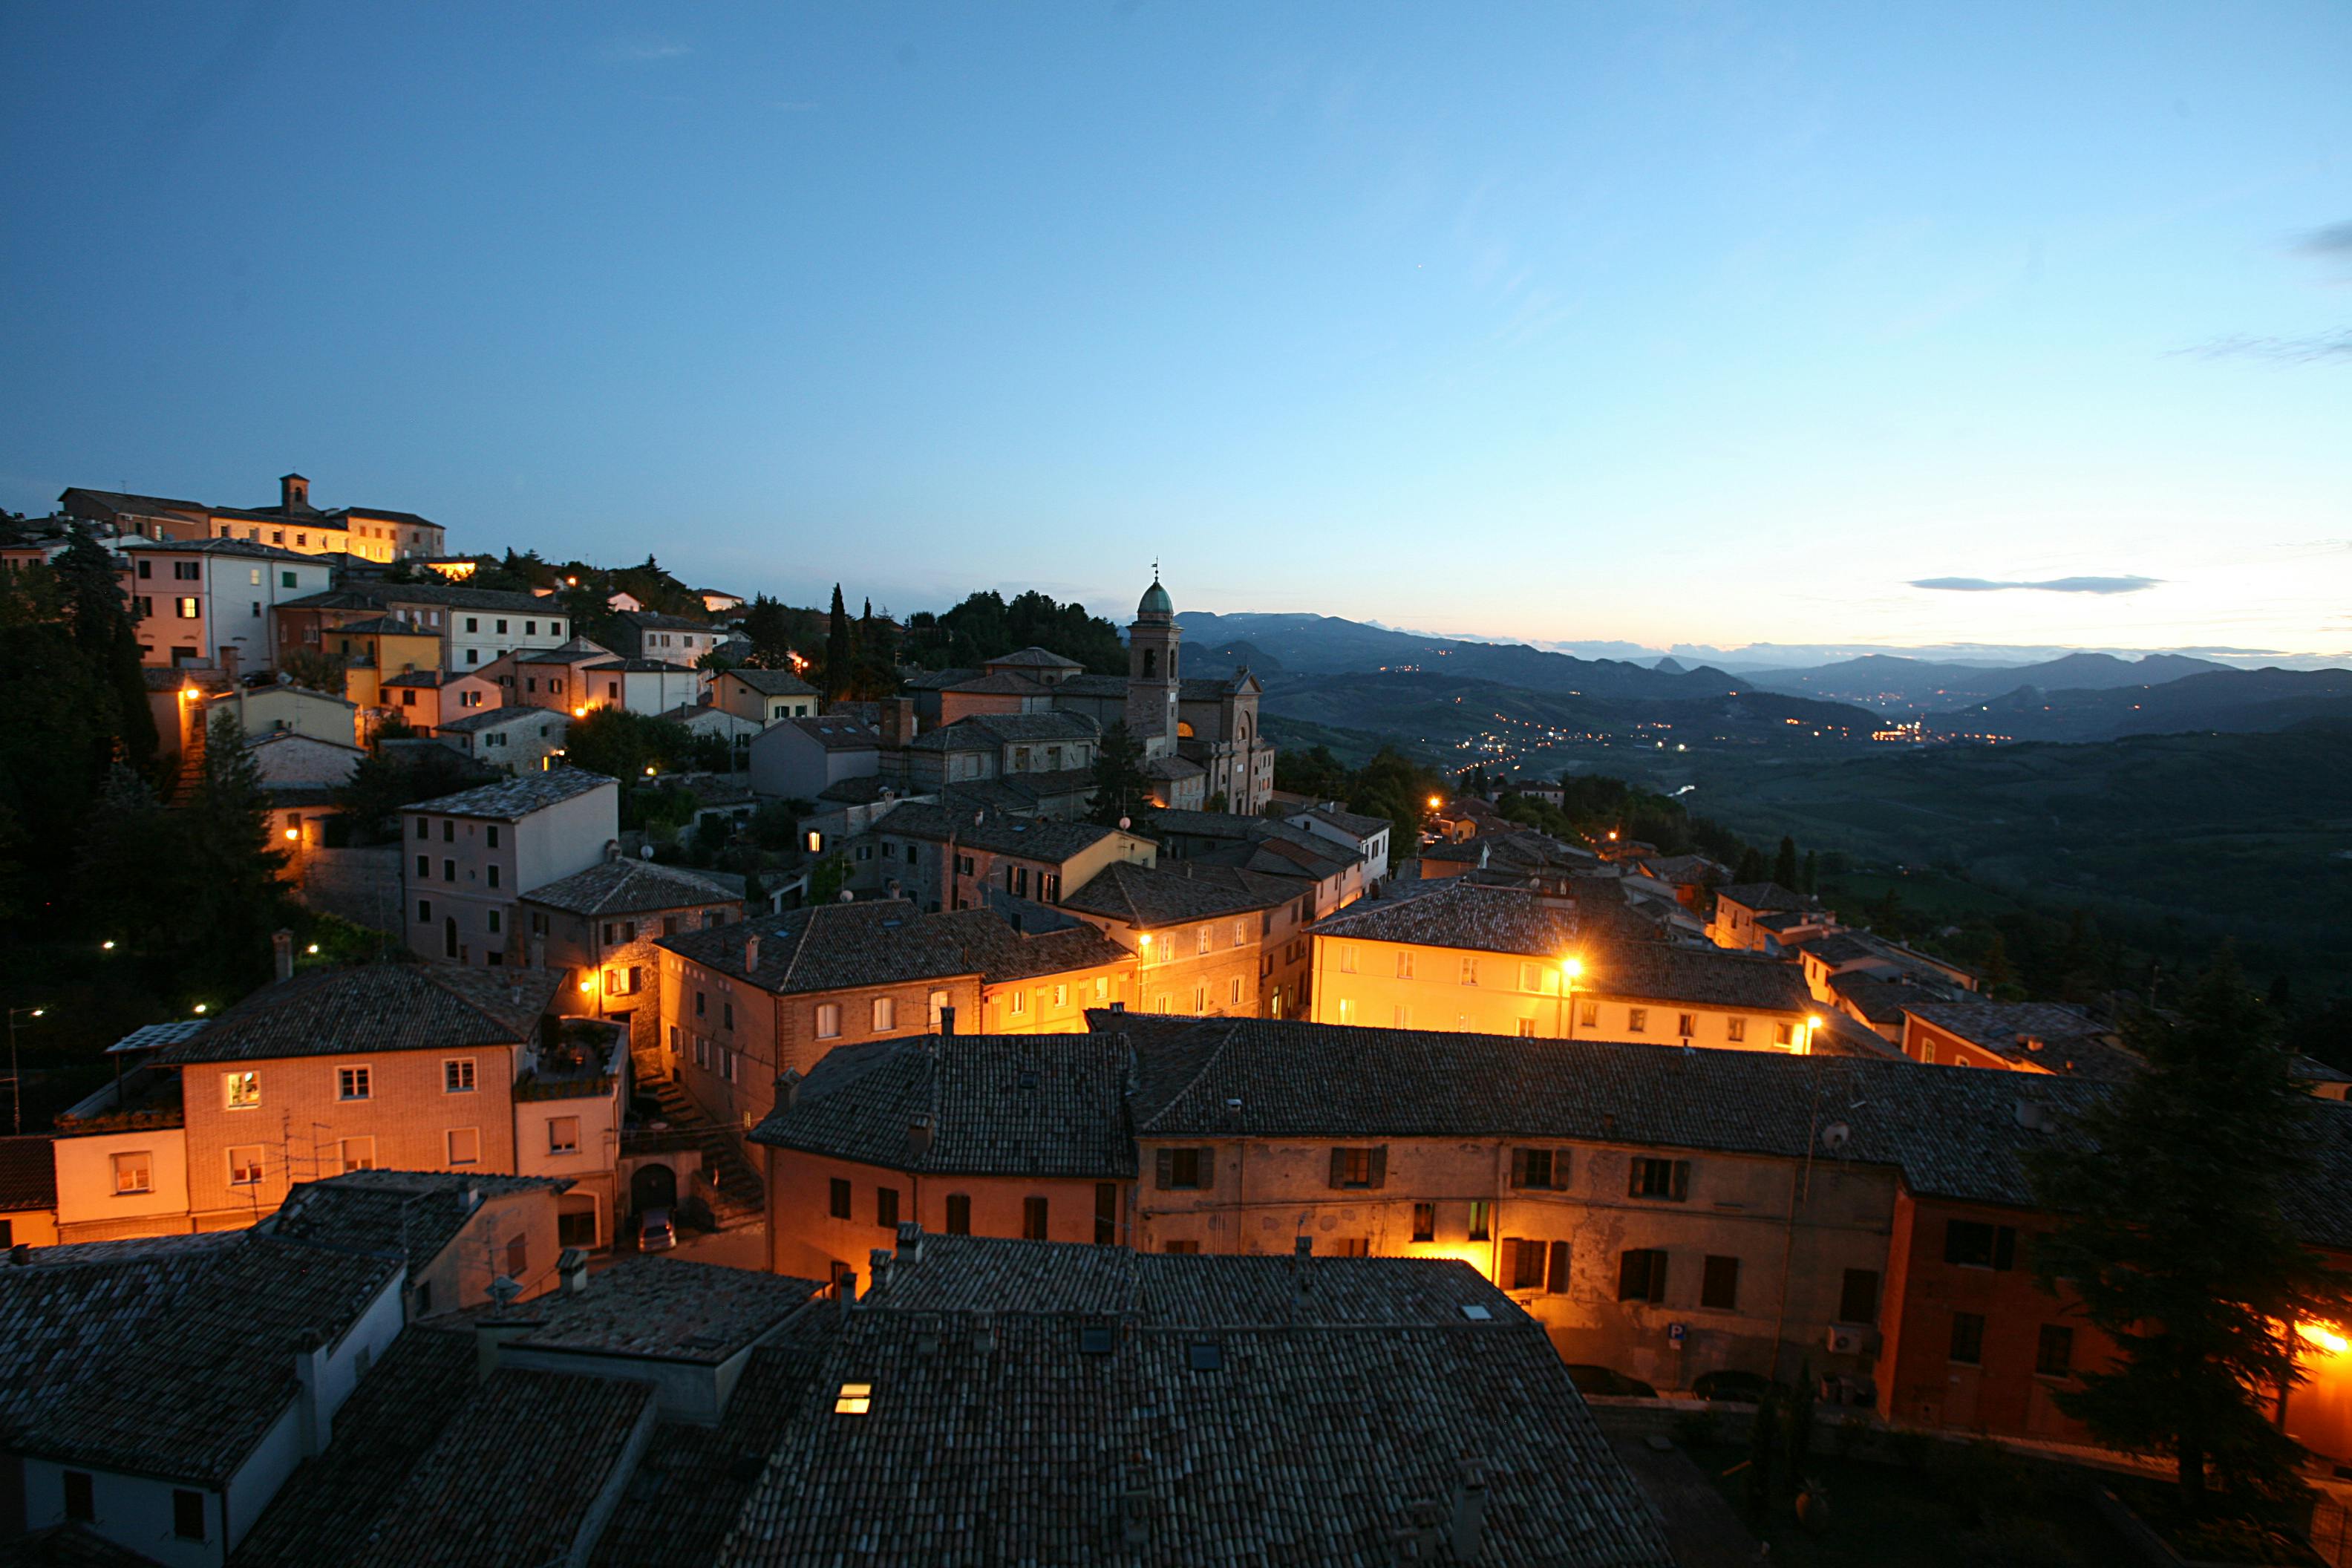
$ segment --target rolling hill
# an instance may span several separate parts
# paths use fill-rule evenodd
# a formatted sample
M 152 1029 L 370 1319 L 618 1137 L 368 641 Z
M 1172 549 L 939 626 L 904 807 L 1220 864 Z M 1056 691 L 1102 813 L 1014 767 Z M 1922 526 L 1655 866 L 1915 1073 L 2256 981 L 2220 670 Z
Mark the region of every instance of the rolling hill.
M 1502 683 L 1538 693 L 1605 698 L 1692 697 L 1743 690 L 1745 683 L 1713 668 L 1667 671 L 1624 660 L 1580 658 L 1518 645 L 1432 638 L 1335 617 L 1307 614 L 1244 614 L 1219 616 L 1204 612 L 1184 612 L 1178 616 L 1188 645 L 1213 648 L 1242 643 L 1276 662 L 1280 669 L 1300 675 L 1371 674 L 1397 670 L 1441 670 L 1452 676 Z
M 2221 669 L 2153 685 L 2083 689 L 2022 688 L 1990 701 L 1930 715 L 1927 727 L 1942 733 L 1995 733 L 2019 740 L 2095 742 L 2136 735 L 2205 731 L 2273 731 L 2311 719 L 2352 718 L 2352 670 Z
M 2134 661 L 2099 653 L 2081 653 L 2032 664 L 2002 666 L 1924 660 L 1891 655 L 1868 655 L 1811 668 L 1749 672 L 1745 680 L 1759 688 L 1860 704 L 1884 712 L 1950 710 L 1990 700 L 2028 687 L 2042 690 L 2095 690 L 2151 686 L 2207 673 L 2225 671 L 2231 667 L 2180 655 L 2150 654 Z

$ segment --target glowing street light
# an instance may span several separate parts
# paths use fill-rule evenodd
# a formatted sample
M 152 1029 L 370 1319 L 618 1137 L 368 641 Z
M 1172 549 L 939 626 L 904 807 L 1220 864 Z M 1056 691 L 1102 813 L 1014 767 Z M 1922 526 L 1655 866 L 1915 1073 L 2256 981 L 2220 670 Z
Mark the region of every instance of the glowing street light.
M 198 1015 L 205 1014 L 208 1010 L 208 1004 L 199 1003 L 194 1005 L 193 1011 Z
M 1575 984 L 1584 971 L 1580 956 L 1563 955 L 1559 967 L 1560 981 L 1559 1005 L 1562 1020 L 1556 1026 L 1556 1034 L 1572 1041 L 1575 1023 L 1574 1014 L 1570 1005 Z
M 110 939 L 103 941 L 100 944 L 101 951 L 110 952 L 117 946 L 115 941 Z
M 320 944 L 316 942 L 310 942 L 306 949 L 309 954 L 315 955 L 320 952 Z

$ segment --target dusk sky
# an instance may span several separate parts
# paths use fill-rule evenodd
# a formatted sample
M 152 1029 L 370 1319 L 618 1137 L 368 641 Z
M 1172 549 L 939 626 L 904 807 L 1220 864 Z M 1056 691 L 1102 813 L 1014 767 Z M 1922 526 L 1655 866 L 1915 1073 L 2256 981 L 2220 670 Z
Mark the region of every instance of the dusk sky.
M 2352 641 L 2352 5 L 2096 5 L 1916 6 L 985 5 L 705 8 L 12 5 L 0 11 L 1 509 L 42 511 L 71 483 L 257 505 L 299 467 L 319 504 L 401 507 L 447 524 L 454 547 L 662 562 L 690 582 L 819 603 L 834 583 L 895 612 L 941 607 L 975 587 L 1041 588 L 1126 620 L 1156 556 L 1184 608 L 1317 611 L 1433 631 L 1651 645 L 2017 643 L 2340 652 Z

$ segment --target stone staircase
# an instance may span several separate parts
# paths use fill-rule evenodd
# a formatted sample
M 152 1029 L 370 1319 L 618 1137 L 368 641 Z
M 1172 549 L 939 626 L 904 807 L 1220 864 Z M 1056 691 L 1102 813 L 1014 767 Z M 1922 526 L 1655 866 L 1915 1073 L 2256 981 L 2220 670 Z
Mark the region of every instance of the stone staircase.
M 641 1082 L 659 1101 L 662 1116 L 674 1132 L 685 1134 L 702 1153 L 704 1168 L 717 1189 L 710 1205 L 717 1227 L 725 1231 L 761 1221 L 765 1208 L 762 1182 L 727 1130 L 711 1121 L 673 1077 Z

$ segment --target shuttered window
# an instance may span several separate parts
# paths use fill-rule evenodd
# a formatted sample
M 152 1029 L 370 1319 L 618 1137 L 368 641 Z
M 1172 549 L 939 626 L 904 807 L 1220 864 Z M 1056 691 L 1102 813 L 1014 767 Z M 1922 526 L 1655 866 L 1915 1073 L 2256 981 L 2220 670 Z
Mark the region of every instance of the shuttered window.
M 1622 1254 L 1618 1299 L 1622 1301 L 1632 1300 L 1660 1302 L 1664 1300 L 1667 1268 L 1667 1255 L 1663 1249 L 1632 1249 Z
M 1384 1185 L 1386 1149 L 1384 1144 L 1368 1147 L 1333 1148 L 1330 1156 L 1329 1185 L 1335 1189 L 1380 1189 Z
M 1512 1150 L 1511 1184 L 1516 1190 L 1564 1190 L 1570 1185 L 1570 1151 L 1567 1149 L 1517 1147 Z
M 1213 1148 L 1163 1148 L 1156 1152 L 1156 1186 L 1162 1191 L 1202 1190 L 1213 1188 L 1215 1152 Z

